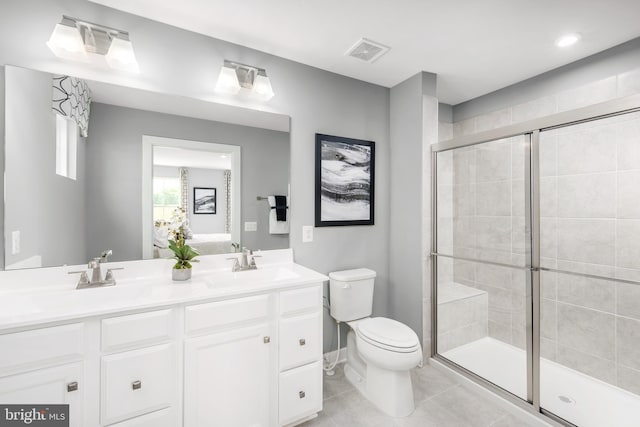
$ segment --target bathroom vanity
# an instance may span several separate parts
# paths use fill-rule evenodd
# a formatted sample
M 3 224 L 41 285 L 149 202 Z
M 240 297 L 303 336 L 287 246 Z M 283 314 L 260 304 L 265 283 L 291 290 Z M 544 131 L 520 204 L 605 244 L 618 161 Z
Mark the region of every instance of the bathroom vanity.
M 75 290 L 75 279 L 66 272 L 83 268 L 79 266 L 19 271 L 0 273 L 0 403 L 70 404 L 71 426 L 165 427 L 184 426 L 280 426 L 295 425 L 314 416 L 322 407 L 322 285 L 327 277 L 294 263 L 291 249 L 262 252 L 257 270 L 232 273 L 229 255 L 204 256 L 188 283 L 171 282 L 171 261 L 162 259 L 118 263 L 118 285 L 106 288 Z

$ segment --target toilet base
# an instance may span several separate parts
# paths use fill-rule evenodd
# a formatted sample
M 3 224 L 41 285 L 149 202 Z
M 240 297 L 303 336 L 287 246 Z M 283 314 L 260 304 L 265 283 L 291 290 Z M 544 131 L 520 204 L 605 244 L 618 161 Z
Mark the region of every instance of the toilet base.
M 358 354 L 354 337 L 350 331 L 348 335 L 347 346 L 347 362 L 344 368 L 346 378 L 354 387 L 380 410 L 393 417 L 405 417 L 410 415 L 415 409 L 410 371 L 393 371 L 382 369 L 364 362 Z

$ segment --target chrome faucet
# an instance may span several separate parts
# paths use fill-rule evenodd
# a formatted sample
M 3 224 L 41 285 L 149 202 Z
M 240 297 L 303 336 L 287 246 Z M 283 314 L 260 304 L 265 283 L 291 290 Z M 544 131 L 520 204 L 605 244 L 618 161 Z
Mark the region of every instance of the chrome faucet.
M 232 269 L 232 272 L 244 271 L 249 270 L 253 270 L 258 269 L 254 259 L 262 256 L 258 255 L 253 255 L 253 251 L 252 251 L 245 247 L 243 247 L 241 256 L 239 261 L 237 257 L 226 258 L 229 260 L 233 260 L 234 262 Z
M 89 279 L 86 271 L 75 271 L 67 273 L 69 274 L 79 274 L 81 275 L 78 283 L 76 289 L 81 289 L 116 285 L 116 281 L 113 275 L 112 271 L 125 269 L 121 267 L 113 268 L 108 269 L 104 278 L 102 278 L 101 264 L 107 261 L 108 257 L 112 254 L 111 250 L 102 252 L 100 257 L 94 258 L 88 262 L 88 267 L 91 271 L 91 279 Z

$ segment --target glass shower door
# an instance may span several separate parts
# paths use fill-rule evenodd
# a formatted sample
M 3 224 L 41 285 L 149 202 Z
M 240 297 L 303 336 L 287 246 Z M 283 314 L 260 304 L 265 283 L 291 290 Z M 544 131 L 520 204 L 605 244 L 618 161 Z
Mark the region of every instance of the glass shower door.
M 631 113 L 540 132 L 540 195 L 541 315 L 540 404 L 543 409 L 581 427 L 620 426 L 640 426 L 640 113 Z
M 526 162 L 529 145 L 529 134 L 438 152 L 436 160 L 436 217 L 437 319 L 437 352 L 445 358 L 523 399 L 528 398 L 527 360 L 530 338 L 527 334 L 528 316 L 531 303 L 527 277 L 529 271 L 526 267 L 529 253 L 528 236 L 526 232 Z

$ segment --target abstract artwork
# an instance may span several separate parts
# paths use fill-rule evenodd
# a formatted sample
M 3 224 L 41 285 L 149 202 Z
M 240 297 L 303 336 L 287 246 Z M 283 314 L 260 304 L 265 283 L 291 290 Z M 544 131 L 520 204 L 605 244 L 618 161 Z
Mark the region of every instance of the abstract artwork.
M 216 214 L 216 188 L 210 188 L 194 187 L 194 203 L 193 214 Z
M 375 142 L 321 134 L 316 134 L 315 195 L 315 226 L 374 225 L 374 178 L 375 156 Z

